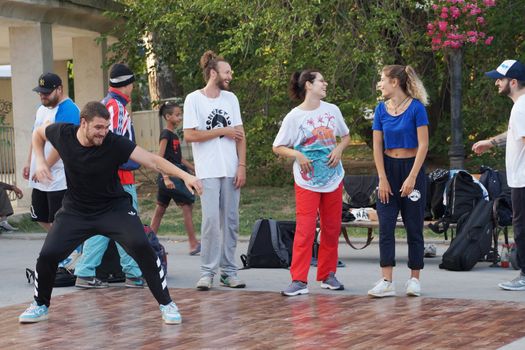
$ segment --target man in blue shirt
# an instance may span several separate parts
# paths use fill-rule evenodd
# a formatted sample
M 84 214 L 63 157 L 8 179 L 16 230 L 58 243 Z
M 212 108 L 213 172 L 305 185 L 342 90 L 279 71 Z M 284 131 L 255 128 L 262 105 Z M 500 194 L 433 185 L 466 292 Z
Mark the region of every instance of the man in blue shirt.
M 53 180 L 48 183 L 44 183 L 35 181 L 34 174 L 36 167 L 34 153 L 30 145 L 27 162 L 23 170 L 23 178 L 29 181 L 29 186 L 33 188 L 31 198 L 31 214 L 32 220 L 38 222 L 48 233 L 54 220 L 55 214 L 62 205 L 62 201 L 67 187 L 63 163 L 54 147 L 48 142 L 45 143 L 45 154 L 46 160 L 52 172 Z M 34 128 L 35 129 L 43 125 L 55 123 L 71 123 L 77 125 L 80 123 L 80 110 L 70 98 L 64 95 L 63 87 L 61 78 L 57 75 L 53 73 L 44 73 L 39 77 L 37 86 L 33 89 L 39 96 L 42 104 L 37 110 L 35 119 Z M 74 263 L 75 258 L 80 254 L 80 247 L 70 257 L 65 260 L 61 266 L 68 267 L 70 263 Z

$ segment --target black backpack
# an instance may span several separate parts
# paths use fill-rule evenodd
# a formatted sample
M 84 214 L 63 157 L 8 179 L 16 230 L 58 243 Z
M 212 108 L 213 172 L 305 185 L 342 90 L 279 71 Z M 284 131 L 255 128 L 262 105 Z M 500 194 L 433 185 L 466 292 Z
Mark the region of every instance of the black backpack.
M 494 213 L 496 216 L 495 220 L 498 226 L 503 227 L 512 225 L 512 207 L 510 189 L 507 184 L 506 173 L 498 171 L 486 166 L 481 166 L 480 171 L 482 174 L 479 181 L 484 185 L 488 192 L 490 199 L 494 200 Z
M 457 223 L 462 216 L 466 213 L 470 213 L 473 209 L 479 200 L 483 199 L 483 190 L 478 184 L 474 182 L 472 175 L 464 171 L 458 171 L 452 178 L 446 189 L 446 197 L 447 195 L 446 207 L 444 216 L 449 219 L 450 222 Z
M 436 233 L 445 233 L 445 239 L 447 239 L 447 231 L 450 223 L 458 223 L 458 220 L 465 214 L 470 213 L 478 202 L 483 199 L 483 191 L 480 185 L 476 183 L 471 175 L 465 171 L 458 171 L 449 181 L 445 192 L 446 200 L 446 205 L 445 212 L 441 218 L 436 222 L 428 226 Z
M 500 174 L 498 170 L 495 170 L 487 166 L 481 166 L 480 171 L 481 175 L 479 180 L 487 190 L 489 195 L 489 199 L 493 200 L 500 196 L 502 192 L 502 179 Z
M 446 186 L 449 181 L 449 171 L 444 169 L 437 169 L 428 174 L 427 185 L 428 183 L 427 206 L 428 218 L 438 219 L 442 217 L 445 213 L 445 206 L 443 202 L 443 197 L 445 192 Z
M 457 233 L 446 252 L 443 254 L 442 263 L 438 266 L 442 269 L 457 271 L 467 271 L 472 269 L 477 262 L 489 253 L 491 247 L 493 227 L 492 215 L 493 201 L 479 200 L 471 213 L 465 213 L 458 222 L 457 227 Z
M 343 202 L 351 208 L 375 207 L 377 198 L 378 177 L 374 175 L 346 175 L 343 180 Z
M 291 265 L 292 259 L 292 254 L 294 238 L 295 234 L 296 222 L 294 221 L 277 221 L 278 228 L 280 237 L 283 244 L 288 254 L 289 258 L 289 265 Z
M 241 256 L 241 260 L 245 268 L 285 268 L 289 267 L 291 254 L 287 249 L 283 242 L 277 221 L 272 219 L 258 219 L 254 225 L 250 239 L 247 254 Z

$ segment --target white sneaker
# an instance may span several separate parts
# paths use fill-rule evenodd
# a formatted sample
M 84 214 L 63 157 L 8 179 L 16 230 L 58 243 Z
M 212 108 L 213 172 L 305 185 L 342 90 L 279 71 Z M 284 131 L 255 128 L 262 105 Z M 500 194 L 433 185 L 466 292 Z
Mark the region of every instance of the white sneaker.
M 370 290 L 368 291 L 368 295 L 374 297 L 380 298 L 390 296 L 394 296 L 396 295 L 395 286 L 393 282 L 390 282 L 383 279 L 381 279 L 381 280 L 377 282 L 375 286 Z
M 5 220 L 0 222 L 0 231 L 3 230 L 10 232 L 11 231 L 16 231 L 19 229 L 14 227 L 7 222 L 7 220 Z
M 213 277 L 211 276 L 202 276 L 197 283 L 196 287 L 198 290 L 205 291 L 210 290 L 213 284 Z
M 409 296 L 414 296 L 416 297 L 421 295 L 421 288 L 419 280 L 417 278 L 413 277 L 408 280 L 405 285 L 406 289 L 406 295 Z

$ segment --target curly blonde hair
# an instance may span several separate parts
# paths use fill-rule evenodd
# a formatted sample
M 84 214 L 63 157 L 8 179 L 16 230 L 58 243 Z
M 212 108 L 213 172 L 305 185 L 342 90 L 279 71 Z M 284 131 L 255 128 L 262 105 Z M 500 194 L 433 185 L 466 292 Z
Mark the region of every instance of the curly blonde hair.
M 422 82 L 415 71 L 414 68 L 409 65 L 405 66 L 399 65 L 389 65 L 384 67 L 382 71 L 387 78 L 394 79 L 398 79 L 400 86 L 405 93 L 411 97 L 418 99 L 424 106 L 428 105 L 428 95 L 426 90 Z

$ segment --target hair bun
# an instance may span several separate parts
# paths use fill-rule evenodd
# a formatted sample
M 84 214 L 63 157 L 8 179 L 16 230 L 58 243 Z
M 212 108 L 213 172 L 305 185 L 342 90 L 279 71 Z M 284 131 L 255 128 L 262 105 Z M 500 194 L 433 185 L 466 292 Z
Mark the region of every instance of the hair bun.
M 212 50 L 208 50 L 201 56 L 200 63 L 201 68 L 204 69 L 208 66 L 210 62 L 218 57 L 218 55 L 214 52 Z

